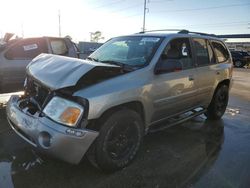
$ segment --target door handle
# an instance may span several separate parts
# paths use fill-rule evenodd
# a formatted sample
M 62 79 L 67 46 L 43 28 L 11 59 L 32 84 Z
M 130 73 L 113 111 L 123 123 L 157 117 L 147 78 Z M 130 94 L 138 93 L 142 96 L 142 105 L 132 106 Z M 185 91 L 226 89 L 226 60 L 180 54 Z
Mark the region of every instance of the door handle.
M 189 81 L 194 81 L 194 79 L 193 75 L 189 75 Z
M 216 71 L 216 75 L 220 75 L 220 72 L 218 71 Z

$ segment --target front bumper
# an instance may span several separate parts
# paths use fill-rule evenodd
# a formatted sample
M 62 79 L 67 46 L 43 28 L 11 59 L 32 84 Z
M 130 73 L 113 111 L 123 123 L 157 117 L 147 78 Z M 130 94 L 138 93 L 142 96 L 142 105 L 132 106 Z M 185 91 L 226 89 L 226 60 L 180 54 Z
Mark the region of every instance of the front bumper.
M 7 117 L 11 127 L 17 134 L 30 144 L 39 150 L 62 160 L 70 163 L 75 164 L 79 163 L 85 153 L 98 135 L 98 132 L 86 129 L 78 128 L 74 128 L 63 126 L 51 120 L 46 117 L 40 117 L 37 115 L 31 115 L 26 111 L 19 108 L 18 102 L 19 96 L 12 96 L 8 102 L 6 107 Z

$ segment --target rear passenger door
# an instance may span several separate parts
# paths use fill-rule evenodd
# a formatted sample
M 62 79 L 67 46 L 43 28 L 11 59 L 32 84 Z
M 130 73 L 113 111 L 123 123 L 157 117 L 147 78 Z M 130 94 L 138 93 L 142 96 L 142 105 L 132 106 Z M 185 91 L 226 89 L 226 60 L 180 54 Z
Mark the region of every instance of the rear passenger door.
M 188 109 L 192 108 L 197 105 L 195 98 L 196 98 L 197 90 L 196 78 L 194 66 L 193 61 L 193 55 L 191 51 L 190 43 L 189 38 L 178 38 L 170 41 L 165 48 L 155 68 L 155 74 L 153 83 L 152 94 L 154 109 L 154 113 L 152 118 L 152 122 L 156 122 L 170 116 L 184 111 Z
M 197 99 L 202 106 L 207 106 L 210 102 L 221 73 L 222 68 L 217 64 L 217 58 L 216 58 L 214 50 L 210 41 L 206 39 L 200 38 L 193 38 L 192 40 L 192 44 L 195 54 L 195 61 L 197 73 L 198 87 L 198 92 Z

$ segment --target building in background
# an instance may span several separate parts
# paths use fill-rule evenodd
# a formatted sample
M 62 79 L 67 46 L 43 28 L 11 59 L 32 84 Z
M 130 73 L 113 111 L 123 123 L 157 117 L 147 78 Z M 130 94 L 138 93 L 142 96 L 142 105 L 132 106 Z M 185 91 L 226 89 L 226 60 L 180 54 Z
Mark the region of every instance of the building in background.
M 226 42 L 227 45 L 230 50 L 235 50 L 246 51 L 250 52 L 250 42 Z

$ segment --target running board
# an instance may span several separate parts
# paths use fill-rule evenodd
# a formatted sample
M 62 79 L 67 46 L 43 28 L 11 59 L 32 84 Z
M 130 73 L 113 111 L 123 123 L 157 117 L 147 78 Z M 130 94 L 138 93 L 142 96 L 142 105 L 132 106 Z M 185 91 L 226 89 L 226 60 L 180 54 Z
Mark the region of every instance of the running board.
M 150 126 L 148 132 L 151 133 L 157 132 L 173 126 L 184 122 L 197 116 L 202 114 L 206 112 L 206 109 L 201 108 L 197 108 L 184 113 L 183 114 L 172 117 L 169 118 L 163 121 L 162 122 L 155 125 Z

